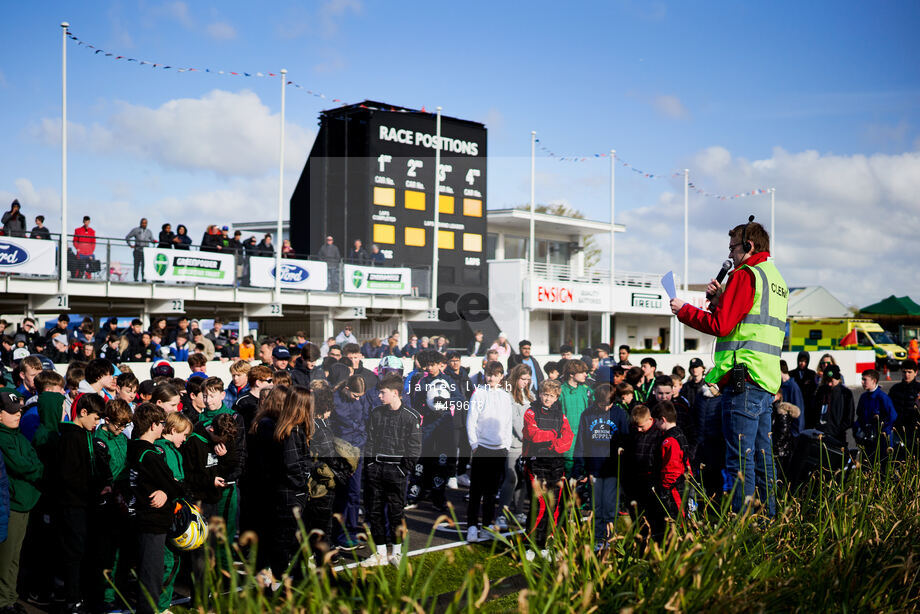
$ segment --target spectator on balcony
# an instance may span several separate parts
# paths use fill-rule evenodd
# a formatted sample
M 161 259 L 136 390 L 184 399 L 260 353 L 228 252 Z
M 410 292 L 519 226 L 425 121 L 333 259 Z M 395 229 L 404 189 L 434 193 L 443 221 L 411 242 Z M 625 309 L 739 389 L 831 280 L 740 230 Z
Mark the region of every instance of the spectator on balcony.
M 372 244 L 371 249 L 370 259 L 372 264 L 376 266 L 381 266 L 386 264 L 386 259 L 385 255 L 381 252 L 379 246 L 375 244 Z
M 222 251 L 222 247 L 220 243 L 221 232 L 216 225 L 212 224 L 207 226 L 201 240 L 201 251 L 216 252 Z
M 188 250 L 190 248 L 192 241 L 188 233 L 187 227 L 181 223 L 177 228 L 176 234 L 173 240 L 173 244 L 176 249 Z
M 364 265 L 369 263 L 369 258 L 367 252 L 363 247 L 361 239 L 355 239 L 353 243 L 353 248 L 347 253 L 346 260 L 350 263 L 360 265 Z
M 335 345 L 335 337 L 329 337 L 323 345 L 319 346 L 320 354 L 320 358 L 325 358 L 328 354 L 331 347 Z
M 161 228 L 158 238 L 158 243 L 157 247 L 165 249 L 169 249 L 173 247 L 176 235 L 171 231 L 171 224 L 167 223 L 164 223 Z
M 94 259 L 94 254 L 96 242 L 95 230 L 91 228 L 90 224 L 91 220 L 90 216 L 84 216 L 82 226 L 77 228 L 74 232 L 73 246 L 76 254 L 77 263 L 74 267 L 73 274 L 74 279 L 83 276 L 91 278 L 90 264 Z
M 402 351 L 399 346 L 398 338 L 395 336 L 390 336 L 387 341 L 387 346 L 384 350 L 383 357 L 388 355 L 398 357 L 402 357 Z
M 381 339 L 379 337 L 375 337 L 362 344 L 361 353 L 365 358 L 379 358 L 383 355 L 381 343 Z
M 35 219 L 35 225 L 30 233 L 30 238 L 36 239 L 51 240 L 50 232 L 47 227 L 44 226 L 44 215 L 38 215 Z
M 160 317 L 155 318 L 153 323 L 150 328 L 150 333 L 158 333 L 161 339 L 165 340 L 169 338 L 168 333 L 167 321 L 165 317 L 160 316 Z
M 282 258 L 291 258 L 295 257 L 294 249 L 293 248 L 290 239 L 284 239 L 282 246 Z
M 133 247 L 133 278 L 135 282 L 144 281 L 144 255 L 143 248 L 153 246 L 154 238 L 152 233 L 148 227 L 148 219 L 142 218 L 138 226 L 134 228 L 126 235 L 125 239 L 129 246 Z
M 261 241 L 251 250 L 253 256 L 270 257 L 274 256 L 274 246 L 272 242 L 272 236 L 270 233 L 266 233 Z
M 498 351 L 499 360 L 507 360 L 513 352 L 512 347 L 504 333 L 500 332 L 496 340 L 489 349 Z
M 331 267 L 337 265 L 341 259 L 341 254 L 338 247 L 334 243 L 334 238 L 331 236 L 327 236 L 325 240 L 325 244 L 319 249 L 318 254 L 319 259 L 325 262 Z
M 357 345 L 358 343 L 356 336 L 352 332 L 352 325 L 346 325 L 343 330 L 336 337 L 335 341 L 338 346 L 342 347 L 346 344 L 351 343 Z
M 178 333 L 175 341 L 169 345 L 169 349 L 170 357 L 173 361 L 178 362 L 187 361 L 189 356 L 189 351 L 188 342 L 189 338 L 188 333 L 182 331 Z
M 215 347 L 212 341 L 204 336 L 203 332 L 198 328 L 194 328 L 192 331 L 192 342 L 195 347 L 202 345 L 202 351 L 208 361 L 212 360 L 214 357 L 216 352 Z
M 56 325 L 45 335 L 46 339 L 52 339 L 55 335 L 62 334 L 69 339 L 70 335 L 69 327 L 70 319 L 68 314 L 63 313 L 58 316 Z
M 11 204 L 10 210 L 4 213 L 2 217 L 2 228 L 4 236 L 19 237 L 26 237 L 26 217 L 20 212 L 21 207 L 18 199 L 14 199 Z
M 449 349 L 449 340 L 446 336 L 437 337 L 434 343 L 434 348 L 437 352 L 442 353 L 446 353 Z

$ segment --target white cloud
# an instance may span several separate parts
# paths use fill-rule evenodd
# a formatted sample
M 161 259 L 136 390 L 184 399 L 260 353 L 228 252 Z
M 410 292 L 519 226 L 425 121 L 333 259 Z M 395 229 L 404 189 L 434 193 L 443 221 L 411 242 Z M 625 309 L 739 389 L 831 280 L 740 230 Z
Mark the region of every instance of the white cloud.
M 210 37 L 216 40 L 234 40 L 237 36 L 237 32 L 233 25 L 225 21 L 220 21 L 209 24 L 206 29 L 207 32 Z
M 338 31 L 339 23 L 348 13 L 355 14 L 361 14 L 363 10 L 363 2 L 360 0 L 326 0 L 319 10 L 319 16 L 321 27 L 321 32 L 324 37 L 329 38 L 335 35 Z
M 690 116 L 686 108 L 678 97 L 671 95 L 659 95 L 654 98 L 653 103 L 653 107 L 662 115 L 671 119 L 684 119 Z
M 8 209 L 7 205 L 14 199 L 19 199 L 23 213 L 26 217 L 29 229 L 36 215 L 46 215 L 46 224 L 50 221 L 56 211 L 59 215 L 61 202 L 60 193 L 57 189 L 47 187 L 37 188 L 33 185 L 32 181 L 26 178 L 17 178 L 13 183 L 16 191 L 0 191 L 0 205 L 4 212 Z
M 281 19 L 276 27 L 277 35 L 284 39 L 292 39 L 311 34 L 327 39 L 335 37 L 339 30 L 340 24 L 348 14 L 359 15 L 363 13 L 364 7 L 362 0 L 325 0 L 315 12 L 300 5 L 295 5 L 287 9 L 285 16 Z
M 209 170 L 223 175 L 258 176 L 277 168 L 279 129 L 279 114 L 271 112 L 255 93 L 247 90 L 238 93 L 214 90 L 200 98 L 173 99 L 155 109 L 123 102 L 117 103 L 118 110 L 98 124 L 89 125 L 71 124 L 68 134 L 72 147 L 86 149 L 97 153 L 121 156 L 125 154 L 155 162 L 166 168 L 185 170 Z M 296 124 L 286 122 L 285 168 L 300 171 L 316 134 Z M 50 144 L 60 144 L 60 120 L 46 118 L 32 131 L 38 138 Z
M 153 17 L 169 19 L 175 21 L 184 27 L 189 28 L 193 28 L 194 22 L 190 14 L 188 5 L 184 2 L 179 0 L 169 2 L 165 2 L 159 5 L 152 7 L 149 12 Z
M 730 195 L 746 189 L 776 187 L 776 242 L 773 247 L 780 270 L 791 286 L 823 285 L 845 303 L 863 306 L 892 294 L 917 294 L 920 287 L 920 269 L 912 265 L 920 207 L 920 152 L 891 155 L 882 154 L 845 156 L 808 151 L 792 153 L 777 147 L 769 159 L 750 161 L 734 157 L 722 147 L 713 147 L 698 153 L 691 164 L 691 180 L 706 191 Z M 664 191 L 656 204 L 619 213 L 616 221 L 627 225 L 627 232 L 617 237 L 617 269 L 641 271 L 673 269 L 679 276 L 683 270 L 683 193 Z M 751 213 L 770 230 L 770 195 L 752 196 L 726 201 L 690 194 L 690 282 L 699 284 L 710 279 L 727 256 L 728 228 L 744 222 Z

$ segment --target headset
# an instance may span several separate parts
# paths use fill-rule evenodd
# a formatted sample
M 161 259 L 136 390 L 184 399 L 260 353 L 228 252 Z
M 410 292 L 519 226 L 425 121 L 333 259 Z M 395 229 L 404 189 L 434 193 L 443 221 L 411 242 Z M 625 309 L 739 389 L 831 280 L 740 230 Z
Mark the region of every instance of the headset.
M 754 215 L 750 215 L 747 223 L 744 227 L 742 233 L 742 238 L 741 240 L 745 253 L 752 251 L 754 248 L 753 243 L 747 239 L 747 230 L 750 224 L 754 222 L 755 217 Z

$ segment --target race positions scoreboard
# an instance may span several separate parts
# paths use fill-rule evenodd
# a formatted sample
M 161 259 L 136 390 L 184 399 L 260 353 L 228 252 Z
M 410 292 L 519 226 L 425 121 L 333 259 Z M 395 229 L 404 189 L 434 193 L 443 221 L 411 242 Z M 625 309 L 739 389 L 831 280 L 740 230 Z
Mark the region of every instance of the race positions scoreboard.
M 330 234 L 344 254 L 358 238 L 369 252 L 371 243 L 379 246 L 390 266 L 431 267 L 434 238 L 435 156 L 438 143 L 435 114 L 410 110 L 367 100 L 360 104 L 324 111 L 320 117 L 320 129 L 306 165 L 291 200 L 291 236 L 295 252 L 315 254 Z M 439 306 L 457 295 L 475 292 L 487 298 L 486 229 L 486 127 L 480 123 L 442 116 L 439 202 Z

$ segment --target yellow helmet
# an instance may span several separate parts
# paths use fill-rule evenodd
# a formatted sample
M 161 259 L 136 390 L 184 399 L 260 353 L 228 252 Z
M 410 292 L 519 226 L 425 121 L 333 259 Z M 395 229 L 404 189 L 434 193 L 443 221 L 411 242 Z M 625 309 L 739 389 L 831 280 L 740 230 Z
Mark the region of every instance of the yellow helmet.
M 204 544 L 208 535 L 208 527 L 198 508 L 184 500 L 178 500 L 175 507 L 173 522 L 169 536 L 174 546 L 180 550 L 187 551 L 195 550 Z

